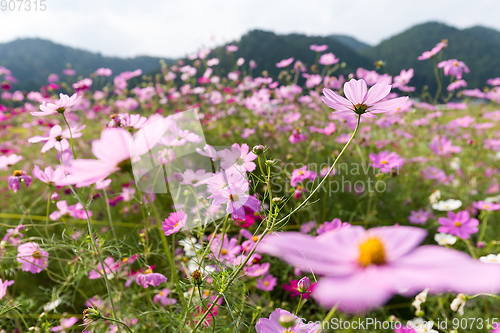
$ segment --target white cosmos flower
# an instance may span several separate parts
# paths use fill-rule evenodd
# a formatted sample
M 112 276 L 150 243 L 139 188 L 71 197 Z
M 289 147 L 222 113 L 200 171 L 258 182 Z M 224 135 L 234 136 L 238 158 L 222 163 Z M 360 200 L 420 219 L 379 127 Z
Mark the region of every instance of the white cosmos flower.
M 463 294 L 458 294 L 456 298 L 454 299 L 450 305 L 451 310 L 455 312 L 459 312 L 457 313 L 462 316 L 464 315 L 464 309 L 466 302 L 466 296 Z
M 415 313 L 417 313 L 421 311 L 421 304 L 425 302 L 426 300 L 429 289 L 427 287 L 425 290 L 416 295 L 415 299 L 412 303 L 416 310 Z
M 189 257 L 193 257 L 196 256 L 196 251 L 198 251 L 201 249 L 201 245 L 198 244 L 196 239 L 194 238 L 186 238 L 178 242 L 183 248 L 185 255 Z
M 497 255 L 493 254 L 488 254 L 490 255 L 480 257 L 479 259 L 481 262 L 488 263 L 493 263 L 500 264 L 500 254 Z
M 433 204 L 437 203 L 441 196 L 441 194 L 439 190 L 434 190 L 430 196 L 429 195 L 429 200 L 431 204 Z
M 463 203 L 459 200 L 453 199 L 447 199 L 449 200 L 442 201 L 432 204 L 432 208 L 439 211 L 450 211 L 455 210 L 461 207 Z
M 457 237 L 449 234 L 443 233 L 437 233 L 436 235 L 435 233 L 434 239 L 438 244 L 442 246 L 451 245 L 455 244 L 457 240 Z

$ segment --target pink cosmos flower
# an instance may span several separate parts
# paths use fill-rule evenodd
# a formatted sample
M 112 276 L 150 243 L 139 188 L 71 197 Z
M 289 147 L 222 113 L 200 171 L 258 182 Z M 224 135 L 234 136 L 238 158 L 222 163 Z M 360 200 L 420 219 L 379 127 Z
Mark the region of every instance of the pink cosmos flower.
M 49 330 L 53 332 L 58 332 L 65 333 L 65 329 L 71 328 L 73 326 L 77 323 L 79 319 L 76 317 L 71 317 L 69 318 L 65 318 L 61 319 L 60 324 L 61 325 L 53 327 Z
M 448 41 L 446 40 L 442 40 L 441 42 L 437 43 L 435 47 L 430 51 L 424 51 L 422 55 L 418 57 L 418 60 L 425 60 L 430 58 L 438 54 L 442 49 L 447 47 L 448 43 Z
M 104 261 L 104 269 L 103 267 L 99 262 L 97 265 L 97 270 L 91 270 L 89 273 L 89 279 L 97 279 L 102 278 L 105 273 L 108 279 L 112 279 L 116 274 L 119 268 L 119 262 L 115 262 L 114 258 L 110 257 L 107 257 Z
M 17 261 L 22 264 L 21 269 L 25 271 L 31 272 L 33 274 L 39 273 L 48 267 L 48 260 L 49 252 L 41 250 L 38 244 L 34 242 L 28 242 L 18 246 Z
M 136 279 L 136 283 L 144 288 L 146 288 L 149 286 L 157 287 L 158 286 L 162 283 L 167 281 L 167 278 L 163 275 L 159 273 L 153 273 L 152 269 L 148 268 L 144 273 L 141 273 L 137 274 Z
M 238 47 L 234 45 L 231 44 L 226 46 L 226 51 L 229 52 L 234 52 L 238 51 Z
M 442 217 L 438 218 L 438 223 L 442 225 L 438 228 L 438 232 L 451 234 L 452 235 L 457 236 L 463 239 L 469 239 L 470 235 L 478 232 L 479 221 L 474 218 L 470 218 L 470 213 L 467 211 L 460 211 L 456 214 L 451 211 L 449 211 L 447 215 L 449 217 Z
M 378 154 L 374 154 L 372 153 L 368 155 L 372 163 L 371 166 L 375 168 L 379 168 L 379 171 L 383 173 L 391 173 L 394 171 L 399 172 L 400 168 L 405 164 L 405 160 L 395 153 L 395 152 L 383 151 Z
M 388 100 L 382 101 L 390 92 L 392 86 L 384 82 L 377 83 L 367 91 L 367 83 L 362 79 L 358 80 L 352 79 L 344 84 L 344 92 L 347 98 L 341 96 L 335 92 L 329 89 L 323 89 L 323 95 L 322 99 L 325 104 L 331 108 L 335 109 L 339 113 L 352 113 L 365 117 L 370 117 L 378 113 L 395 111 L 402 107 L 408 99 L 408 97 L 401 97 Z
M 1 301 L 6 294 L 7 287 L 8 287 L 14 284 L 15 281 L 10 281 L 8 280 L 2 281 L 2 279 L 0 279 L 0 299 Z
M 351 224 L 346 222 L 343 223 L 339 218 L 335 218 L 330 222 L 326 222 L 319 226 L 317 230 L 317 234 L 320 235 L 328 232 L 335 231 L 345 228 L 347 228 L 351 226 Z
M 25 230 L 25 226 L 21 224 L 20 223 L 17 227 L 9 229 L 7 229 L 6 233 L 2 239 L 3 242 L 7 242 L 12 245 L 17 246 L 21 244 L 21 238 L 25 237 L 24 236 L 21 232 L 21 231 Z
M 70 97 L 67 95 L 60 93 L 60 99 L 53 103 L 47 103 L 44 101 L 40 107 L 40 111 L 30 112 L 31 115 L 36 116 L 43 116 L 55 114 L 59 113 L 63 113 L 67 110 L 69 111 L 71 107 L 77 104 L 77 103 L 81 97 L 75 93 Z
M 257 333 L 286 333 L 290 332 L 299 333 L 319 333 L 322 331 L 320 323 L 310 323 L 306 324 L 298 317 L 285 310 L 278 308 L 272 312 L 269 319 L 265 318 L 260 318 L 257 322 L 255 328 Z M 284 318 L 292 318 L 295 324 L 291 327 L 287 329 L 282 326 L 280 322 Z
M 460 153 L 462 150 L 462 148 L 458 146 L 453 146 L 451 140 L 446 137 L 442 136 L 442 137 L 437 136 L 432 139 L 431 144 L 429 144 L 429 147 L 433 150 L 436 155 L 448 155 L 454 153 Z
M 323 52 L 327 50 L 328 46 L 329 45 L 318 45 L 314 44 L 310 46 L 310 48 L 312 51 L 319 52 Z
M 434 245 L 417 246 L 426 238 L 427 231 L 421 228 L 401 226 L 381 227 L 366 230 L 360 226 L 353 226 L 331 233 L 326 233 L 317 237 L 293 232 L 280 233 L 266 236 L 260 247 L 261 252 L 279 257 L 302 270 L 325 276 L 320 280 L 312 295 L 319 304 L 328 308 L 338 305 L 341 310 L 349 312 L 359 312 L 368 310 L 382 305 L 396 294 L 411 296 L 429 287 L 429 293 L 456 292 L 471 294 L 486 292 L 497 293 L 500 289 L 500 267 L 478 262 L 462 252 Z
M 248 171 L 249 172 L 255 171 L 256 165 L 253 161 L 257 158 L 257 155 L 250 151 L 249 146 L 245 144 L 240 145 L 236 143 L 231 146 L 231 150 L 226 149 L 219 152 L 218 151 L 218 155 L 221 159 L 221 167 L 224 169 L 228 169 L 234 166 L 243 173 Z
M 257 279 L 256 288 L 265 291 L 272 291 L 276 285 L 276 283 L 277 279 L 273 276 L 271 274 L 267 274 L 262 278 Z
M 456 80 L 448 85 L 447 90 L 450 91 L 450 92 L 460 88 L 466 87 L 467 86 L 467 82 L 463 80 Z
M 421 209 L 417 211 L 413 211 L 413 210 L 409 213 L 411 214 L 408 218 L 409 222 L 413 224 L 424 224 L 426 223 L 428 219 L 432 217 L 432 214 L 429 212 L 425 211 L 422 209 Z
M 8 168 L 22 160 L 23 157 L 15 154 L 12 154 L 8 156 L 4 155 L 0 156 L 0 170 L 8 170 Z
M 9 189 L 14 191 L 15 194 L 20 188 L 20 183 L 23 182 L 25 183 L 27 188 L 31 185 L 32 177 L 27 175 L 25 171 L 21 170 L 15 170 L 13 174 L 13 175 L 8 177 L 8 183 Z
M 173 298 L 168 297 L 169 293 L 170 295 L 170 290 L 165 288 L 153 297 L 153 301 L 155 304 L 159 302 L 164 306 L 171 305 L 173 305 L 177 303 L 177 300 Z
M 335 57 L 336 56 L 332 53 L 328 53 L 321 55 L 321 56 L 318 62 L 323 65 L 331 65 L 339 62 L 339 59 Z
M 252 277 L 257 277 L 261 276 L 265 274 L 269 271 L 270 265 L 270 263 L 265 263 L 261 264 L 256 264 L 249 266 L 245 266 L 243 270 L 245 274 L 246 275 Z M 245 260 L 245 256 L 243 255 L 241 259 L 241 260 Z M 234 265 L 238 264 L 235 259 Z M 238 259 L 240 258 L 235 258 Z
M 481 201 L 477 201 L 479 202 L 473 202 L 473 208 L 480 210 L 488 211 L 499 210 L 500 210 L 500 204 L 491 202 Z
M 46 167 L 44 171 L 41 170 L 39 166 L 35 165 L 35 166 L 32 172 L 33 176 L 43 182 L 49 185 L 53 185 L 58 186 L 58 182 L 64 179 L 65 177 L 64 169 L 62 166 L 58 166 L 55 170 L 50 166 Z
M 291 280 L 289 285 L 287 284 L 283 284 L 283 289 L 287 291 L 291 292 L 291 297 L 300 297 L 301 293 L 298 289 L 298 284 L 299 280 Z M 317 284 L 318 283 L 313 283 L 308 287 L 306 292 L 302 294 L 304 299 L 309 299 Z
M 438 64 L 438 68 L 443 68 L 444 74 L 444 75 L 449 76 L 453 76 L 457 79 L 462 79 L 462 73 L 464 72 L 469 73 L 469 69 L 465 64 L 465 63 L 456 59 L 449 59 L 451 60 L 446 60 L 441 62 Z
M 76 74 L 76 71 L 73 69 L 67 68 L 69 69 L 64 69 L 63 72 L 65 75 L 72 76 Z
M 301 133 L 300 133 L 299 129 L 294 129 L 292 133 L 289 138 L 289 142 L 293 144 L 301 142 L 308 139 L 307 138 L 305 134 Z
M 221 245 L 221 235 L 217 235 L 211 245 L 211 250 L 213 255 L 220 261 L 232 262 L 237 255 L 241 253 L 241 247 L 238 243 L 238 238 L 233 238 L 229 240 L 226 234 L 225 234 Z
M 82 136 L 81 131 L 85 128 L 85 124 L 80 126 L 71 128 L 71 132 L 67 129 L 62 129 L 60 125 L 56 125 L 51 128 L 47 137 L 41 136 L 35 136 L 27 140 L 31 143 L 45 142 L 44 146 L 42 147 L 41 152 L 44 153 L 53 148 L 54 148 L 60 152 L 70 149 L 70 144 L 68 140 L 71 136 L 74 138 L 78 138 Z
M 313 181 L 317 176 L 318 175 L 314 172 L 309 170 L 307 170 L 307 165 L 304 165 L 304 166 L 298 169 L 294 169 L 291 177 L 290 184 L 292 187 L 296 187 L 299 183 L 303 183 L 306 180 Z
M 133 138 L 128 130 L 121 128 L 114 128 L 106 129 L 101 132 L 101 138 L 92 142 L 92 151 L 97 160 L 85 159 L 71 160 L 65 170 L 69 175 L 64 182 L 59 183 L 62 185 L 74 184 L 78 187 L 87 186 L 103 180 L 113 173 L 119 171 L 123 171 L 130 172 L 132 160 L 144 154 L 154 147 L 160 140 L 164 133 L 164 122 L 161 120 L 152 123 L 140 129 Z
M 289 66 L 294 60 L 294 58 L 292 57 L 290 58 L 281 60 L 280 62 L 276 64 L 276 67 L 281 68 L 283 68 Z
M 112 75 L 112 70 L 108 68 L 98 68 L 95 73 L 99 76 L 104 76 L 108 77 Z
M 172 212 L 167 219 L 166 218 L 164 222 L 162 222 L 162 227 L 165 235 L 168 236 L 172 234 L 176 233 L 180 231 L 187 221 L 187 215 L 182 211 L 184 210 L 181 210 L 177 212 Z

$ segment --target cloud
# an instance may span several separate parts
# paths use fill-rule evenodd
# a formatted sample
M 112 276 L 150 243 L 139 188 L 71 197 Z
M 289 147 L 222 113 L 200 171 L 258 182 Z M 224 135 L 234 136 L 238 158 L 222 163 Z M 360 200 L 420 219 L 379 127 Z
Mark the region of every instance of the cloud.
M 102 53 L 106 55 L 131 56 L 146 54 L 167 57 L 182 57 L 205 46 L 212 47 L 238 38 L 251 29 L 262 29 L 282 33 L 304 33 L 308 35 L 328 35 L 334 33 L 350 35 L 370 44 L 375 44 L 416 24 L 432 20 L 436 20 L 462 28 L 480 24 L 500 30 L 500 25 L 496 13 L 500 12 L 500 2 L 495 0 L 477 0 L 473 2 L 466 0 L 422 0 L 418 1 L 398 0 L 354 0 L 350 2 L 335 0 L 304 1 L 300 0 L 264 0 L 242 1 L 220 0 L 171 0 L 167 1 L 155 0 L 107 0 L 68 1 L 64 0 L 46 0 L 47 11 L 0 12 L 0 43 L 23 37 L 37 37 L 49 39 L 62 44 Z

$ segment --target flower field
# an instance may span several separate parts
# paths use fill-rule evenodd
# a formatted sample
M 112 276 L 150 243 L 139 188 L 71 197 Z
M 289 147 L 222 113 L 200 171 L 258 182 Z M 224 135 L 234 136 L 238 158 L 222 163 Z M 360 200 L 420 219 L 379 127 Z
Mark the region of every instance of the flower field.
M 488 79 L 483 90 L 468 88 L 462 74 L 470 72 L 465 62 L 441 57 L 449 42 L 442 40 L 431 51 L 423 50 L 419 60 L 434 63 L 438 91 L 418 90 L 412 86 L 413 69 L 404 69 L 394 78 L 384 71 L 384 62 L 376 62 L 376 71 L 362 68 L 348 75 L 339 74 L 350 59 L 339 59 L 323 45 L 311 45 L 310 52 L 318 54 L 314 65 L 290 57 L 275 64 L 282 72 L 273 78 L 252 59 L 239 58 L 237 45 L 226 46 L 233 71 L 225 72 L 208 48 L 150 75 L 138 70 L 119 73 L 100 67 L 89 77 L 78 77 L 74 70 L 51 74 L 39 91 L 17 91 L 12 88 L 16 74 L 0 66 L 1 97 L 0 102 L 0 200 L 0 332 L 256 332 L 260 333 L 367 332 L 500 332 L 500 228 L 500 106 L 500 78 Z

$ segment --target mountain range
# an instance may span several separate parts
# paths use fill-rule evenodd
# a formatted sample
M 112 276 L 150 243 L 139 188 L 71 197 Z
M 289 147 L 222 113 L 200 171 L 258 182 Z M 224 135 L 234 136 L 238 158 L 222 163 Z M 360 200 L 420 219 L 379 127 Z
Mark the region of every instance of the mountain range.
M 482 88 L 488 78 L 500 77 L 500 31 L 480 26 L 464 29 L 459 29 L 437 22 L 429 22 L 418 25 L 389 38 L 374 46 L 369 45 L 349 36 L 341 35 L 332 35 L 324 37 L 297 34 L 279 35 L 268 31 L 254 30 L 242 36 L 240 40 L 230 43 L 240 47 L 236 53 L 228 54 L 223 46 L 214 49 L 209 57 L 218 57 L 220 61 L 220 73 L 226 73 L 234 69 L 234 63 L 238 57 L 243 57 L 246 61 L 255 60 L 258 66 L 253 75 L 260 75 L 264 69 L 272 76 L 277 76 L 281 70 L 274 65 L 282 59 L 293 57 L 310 66 L 316 62 L 317 54 L 308 48 L 313 44 L 328 44 L 328 51 L 333 53 L 347 65 L 335 74 L 347 74 L 361 67 L 372 70 L 375 61 L 383 60 L 386 64 L 380 73 L 385 71 L 392 75 L 397 75 L 401 69 L 415 68 L 415 75 L 409 84 L 417 87 L 417 92 L 426 85 L 432 90 L 436 87 L 432 65 L 434 60 L 418 61 L 417 57 L 444 39 L 448 39 L 448 46 L 443 52 L 443 59 L 457 59 L 465 62 L 470 69 L 470 74 L 464 74 L 464 78 L 468 83 L 468 88 Z M 144 56 L 132 58 L 107 57 L 100 54 L 64 46 L 42 39 L 19 39 L 8 43 L 0 44 L 0 66 L 8 67 L 19 81 L 15 88 L 22 89 L 35 89 L 46 82 L 47 76 L 51 73 L 61 74 L 69 63 L 78 75 L 87 76 L 100 67 L 111 68 L 114 73 L 141 68 L 145 74 L 159 71 L 161 58 Z M 174 63 L 173 59 L 164 58 L 167 64 Z

